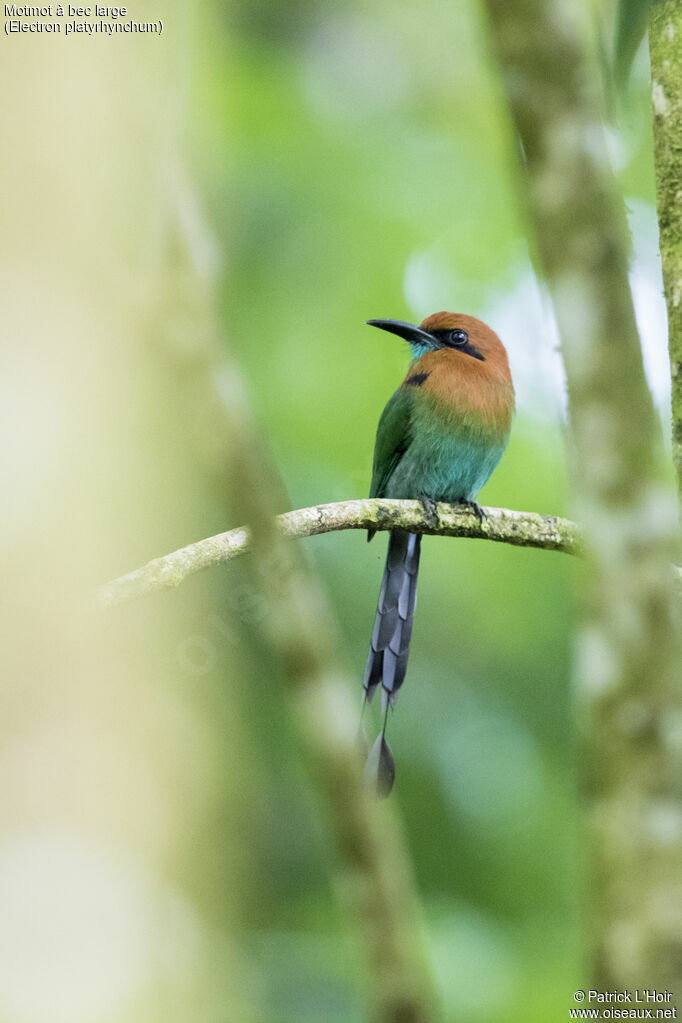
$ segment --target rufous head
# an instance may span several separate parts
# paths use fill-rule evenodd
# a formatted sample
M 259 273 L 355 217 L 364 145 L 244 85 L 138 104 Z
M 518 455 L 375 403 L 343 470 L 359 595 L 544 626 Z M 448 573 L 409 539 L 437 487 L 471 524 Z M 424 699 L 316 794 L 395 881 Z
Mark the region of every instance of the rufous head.
M 428 352 L 447 350 L 458 353 L 463 357 L 471 358 L 484 363 L 489 360 L 498 365 L 502 364 L 508 368 L 508 362 L 505 348 L 495 332 L 481 320 L 469 315 L 442 311 L 435 313 L 425 318 L 419 327 L 402 321 L 386 320 L 368 320 L 369 324 L 391 332 L 407 340 L 411 345 L 414 357 L 419 358 Z

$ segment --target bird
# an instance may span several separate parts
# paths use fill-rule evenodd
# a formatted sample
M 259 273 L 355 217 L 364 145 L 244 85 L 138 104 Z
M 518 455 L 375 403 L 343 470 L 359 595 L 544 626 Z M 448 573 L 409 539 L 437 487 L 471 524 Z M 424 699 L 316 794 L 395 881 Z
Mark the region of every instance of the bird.
M 515 395 L 506 349 L 496 333 L 481 320 L 469 315 L 441 311 L 428 316 L 419 326 L 398 320 L 370 319 L 367 324 L 403 338 L 410 346 L 411 360 L 405 377 L 384 408 L 377 427 L 370 494 L 371 498 L 420 499 L 429 518 L 437 522 L 437 502 L 467 505 L 482 521 L 485 516 L 476 499 L 506 450 L 515 404 Z M 376 796 L 386 797 L 393 787 L 396 772 L 393 756 L 386 740 L 388 709 L 393 707 L 406 673 L 416 596 L 422 535 L 395 528 L 389 534 L 387 554 L 364 680 L 363 710 L 380 686 L 382 699 L 383 727 L 367 758 L 364 777 Z M 377 530 L 368 530 L 368 542 Z

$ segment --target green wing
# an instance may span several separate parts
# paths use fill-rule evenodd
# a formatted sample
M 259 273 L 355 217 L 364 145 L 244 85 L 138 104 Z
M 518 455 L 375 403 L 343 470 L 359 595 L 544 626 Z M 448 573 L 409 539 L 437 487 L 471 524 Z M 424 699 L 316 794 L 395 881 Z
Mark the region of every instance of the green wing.
M 374 452 L 373 471 L 370 493 L 370 497 L 384 497 L 389 479 L 412 440 L 412 418 L 413 396 L 411 388 L 400 388 L 393 395 L 385 406 L 378 425 Z

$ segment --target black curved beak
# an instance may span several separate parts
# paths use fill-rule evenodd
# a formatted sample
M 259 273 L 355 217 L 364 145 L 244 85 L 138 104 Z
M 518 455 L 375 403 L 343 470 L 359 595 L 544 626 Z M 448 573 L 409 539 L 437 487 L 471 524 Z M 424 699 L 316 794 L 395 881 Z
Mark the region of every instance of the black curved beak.
M 432 348 L 438 348 L 438 341 L 429 333 L 414 325 L 401 321 L 381 319 L 371 319 L 366 322 L 367 324 L 387 331 L 393 333 L 407 341 L 413 344 L 422 345 Z

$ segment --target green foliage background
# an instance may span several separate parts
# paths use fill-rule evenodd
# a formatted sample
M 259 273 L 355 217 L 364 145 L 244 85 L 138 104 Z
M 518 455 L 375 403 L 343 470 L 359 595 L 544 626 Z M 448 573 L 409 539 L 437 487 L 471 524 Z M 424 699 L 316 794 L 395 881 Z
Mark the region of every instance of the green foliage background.
M 366 967 L 337 899 L 334 843 L 323 800 L 297 739 L 280 670 L 262 639 L 263 608 L 242 560 L 96 617 L 83 593 L 149 559 L 244 522 L 238 484 L 229 477 L 224 405 L 231 400 L 228 376 L 212 356 L 215 337 L 242 370 L 256 415 L 283 478 L 280 510 L 367 495 L 376 423 L 407 365 L 401 342 L 363 325 L 370 316 L 418 320 L 441 308 L 488 316 L 525 370 L 548 357 L 536 314 L 511 338 L 495 320 L 502 299 L 523 317 L 529 268 L 515 148 L 478 3 L 397 2 L 181 4 L 144 0 L 131 15 L 164 20 L 163 36 L 4 37 L 0 79 L 11 102 L 1 111 L 3 228 L 0 405 L 7 423 L 0 451 L 5 488 L 0 544 L 4 601 L 0 730 L 0 948 L 0 1023 L 138 1023 L 360 1023 L 366 1002 Z M 579 918 L 581 848 L 570 684 L 577 563 L 562 555 L 465 540 L 426 538 L 409 673 L 389 726 L 398 774 L 392 801 L 400 813 L 423 910 L 423 938 L 447 1021 L 542 1023 L 566 1018 L 575 989 L 589 984 L 580 960 Z M 482 503 L 558 515 L 572 514 L 559 395 L 546 391 L 537 409 L 526 387 L 506 455 L 481 496 Z M 305 540 L 305 549 L 328 589 L 344 640 L 346 669 L 358 705 L 387 539 L 346 531 Z M 627 200 L 654 203 L 647 64 L 640 49 L 626 96 L 607 90 L 614 155 Z M 610 5 L 584 2 L 585 26 L 597 53 L 607 54 L 615 29 Z M 626 17 L 628 56 L 637 35 Z
M 217 7 L 198 27 L 188 146 L 207 215 L 224 257 L 220 313 L 226 339 L 247 377 L 250 393 L 294 507 L 364 495 L 368 488 L 375 426 L 382 408 L 404 373 L 406 352 L 394 341 L 362 326 L 370 315 L 417 320 L 440 307 L 482 313 L 515 279 L 524 224 L 517 196 L 514 144 L 489 56 L 480 6 L 372 2 L 338 7 L 308 3 Z M 408 678 L 389 728 L 398 770 L 396 790 L 424 908 L 426 941 L 447 1017 L 472 1021 L 558 1019 L 570 1009 L 574 989 L 586 983 L 579 961 L 577 906 L 580 861 L 569 684 L 573 619 L 571 581 L 576 568 L 560 555 L 433 538 L 424 543 L 418 610 Z M 271 1023 L 350 1022 L 361 1018 L 358 953 L 347 945 L 329 882 L 330 851 L 310 778 L 301 766 L 287 726 L 285 704 L 252 631 L 236 607 L 235 614 L 250 665 L 240 683 L 255 777 L 247 811 L 251 835 L 244 917 L 246 949 L 260 978 L 263 1017 Z M 570 515 L 560 414 L 549 424 L 520 410 L 506 456 L 482 495 L 482 503 Z M 384 537 L 367 546 L 363 534 L 343 533 L 315 538 L 305 543 L 333 598 L 359 692 L 384 555 Z M 614 129 L 627 154 L 620 172 L 628 196 L 653 201 L 647 84 L 640 67 Z M 430 308 L 411 306 L 404 290 L 405 269 L 414 254 L 426 252 L 449 273 L 429 283 Z M 226 591 L 236 577 L 225 572 Z

